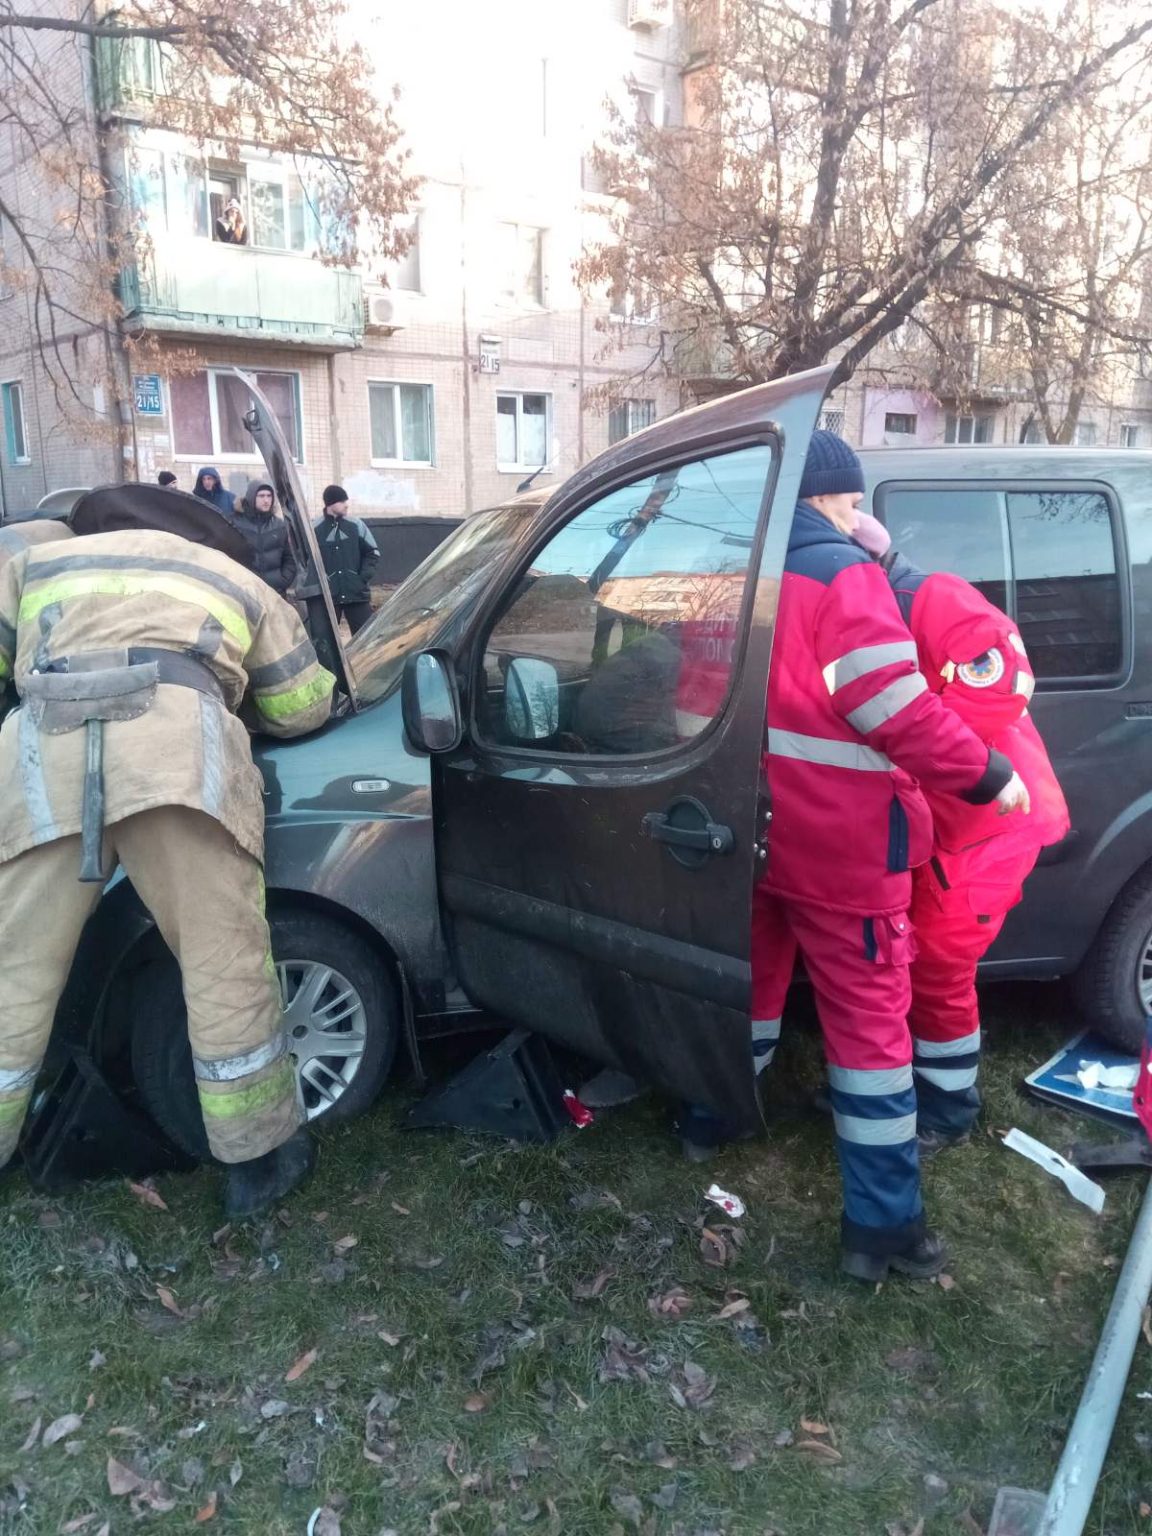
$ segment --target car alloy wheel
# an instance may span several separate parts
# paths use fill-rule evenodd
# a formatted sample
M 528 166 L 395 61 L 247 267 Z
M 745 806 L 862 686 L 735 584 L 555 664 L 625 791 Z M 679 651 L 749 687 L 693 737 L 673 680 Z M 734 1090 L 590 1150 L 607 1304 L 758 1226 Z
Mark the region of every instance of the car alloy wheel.
M 319 962 L 291 959 L 277 962 L 276 969 L 284 1005 L 284 1018 L 289 1052 L 294 1063 L 302 1101 L 309 1121 L 330 1109 L 348 1091 L 362 1065 L 369 1030 L 364 1005 L 354 985 L 336 969 Z

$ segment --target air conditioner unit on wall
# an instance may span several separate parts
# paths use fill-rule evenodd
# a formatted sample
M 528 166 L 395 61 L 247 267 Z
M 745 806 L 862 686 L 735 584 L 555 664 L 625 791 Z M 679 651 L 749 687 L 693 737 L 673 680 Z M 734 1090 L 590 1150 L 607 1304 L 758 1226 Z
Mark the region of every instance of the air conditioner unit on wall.
M 633 27 L 662 27 L 670 25 L 673 19 L 673 0 L 628 0 L 628 26 Z
M 392 333 L 404 328 L 406 324 L 405 304 L 402 297 L 393 293 L 367 293 L 364 298 L 365 318 L 365 328 L 370 331 Z

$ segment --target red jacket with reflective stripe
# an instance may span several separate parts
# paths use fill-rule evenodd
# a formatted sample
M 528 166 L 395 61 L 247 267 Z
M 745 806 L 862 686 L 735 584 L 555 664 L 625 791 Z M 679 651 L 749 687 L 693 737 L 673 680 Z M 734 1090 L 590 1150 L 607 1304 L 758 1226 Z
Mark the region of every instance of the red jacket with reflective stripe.
M 780 596 L 768 691 L 765 763 L 773 814 L 765 885 L 782 896 L 872 917 L 905 910 L 910 900 L 910 869 L 931 856 L 931 816 L 917 782 L 982 803 L 991 800 L 1010 777 L 1011 767 L 932 692 L 917 668 L 916 650 L 884 571 L 815 509 L 801 502 L 796 509 Z
M 926 783 L 924 787 L 933 816 L 936 846 L 953 853 L 995 837 L 1027 851 L 1059 841 L 1070 827 L 1067 805 L 1042 740 L 1026 708 L 1034 690 L 1034 676 L 1021 638 L 1012 620 L 961 577 L 946 573 L 925 574 L 897 556 L 886 559 L 891 585 L 917 645 L 920 666 L 930 688 L 991 747 L 1003 752 L 1024 781 L 1031 797 L 1031 814 L 999 816 L 996 807 L 971 805 Z

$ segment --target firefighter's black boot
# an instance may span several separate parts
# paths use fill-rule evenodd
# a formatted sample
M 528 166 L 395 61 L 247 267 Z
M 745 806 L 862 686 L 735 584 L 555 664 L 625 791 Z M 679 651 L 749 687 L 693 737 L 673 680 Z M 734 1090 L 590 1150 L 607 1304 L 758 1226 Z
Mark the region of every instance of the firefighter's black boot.
M 906 1249 L 894 1252 L 876 1253 L 855 1251 L 846 1246 L 842 1246 L 841 1267 L 844 1272 L 858 1279 L 873 1283 L 883 1282 L 891 1270 L 913 1279 L 930 1279 L 944 1270 L 949 1257 L 945 1242 L 936 1234 L 928 1229 Z
M 313 1169 L 316 1157 L 315 1144 L 305 1129 L 299 1129 L 289 1140 L 260 1157 L 228 1167 L 224 1203 L 225 1214 L 232 1219 L 243 1219 L 259 1214 L 303 1183 Z

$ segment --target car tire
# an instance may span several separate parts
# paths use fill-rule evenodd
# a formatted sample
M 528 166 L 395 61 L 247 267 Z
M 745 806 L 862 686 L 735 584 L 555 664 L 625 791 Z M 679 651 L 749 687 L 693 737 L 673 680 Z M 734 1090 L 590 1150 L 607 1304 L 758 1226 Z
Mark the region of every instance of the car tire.
M 1152 1011 L 1152 865 L 1139 872 L 1118 895 L 1075 979 L 1076 1000 L 1091 1028 L 1116 1049 L 1135 1055 L 1141 1054 L 1145 1036 L 1146 1015 Z
M 285 1013 L 290 1048 L 308 1048 L 311 1054 L 297 1058 L 297 1079 L 311 1123 L 328 1124 L 353 1118 L 373 1104 L 391 1070 L 403 1027 L 395 982 L 369 945 L 334 919 L 312 914 L 288 911 L 269 914 L 272 952 L 289 1003 Z M 143 968 L 134 990 L 131 1053 L 133 1075 L 141 1100 L 159 1126 L 177 1146 L 204 1161 L 210 1157 L 195 1084 L 179 967 L 173 957 L 166 955 Z M 330 1038 L 338 1048 L 328 1053 L 322 1049 Z M 301 1010 L 294 1022 L 293 1000 Z M 317 992 L 314 1005 L 308 993 Z

